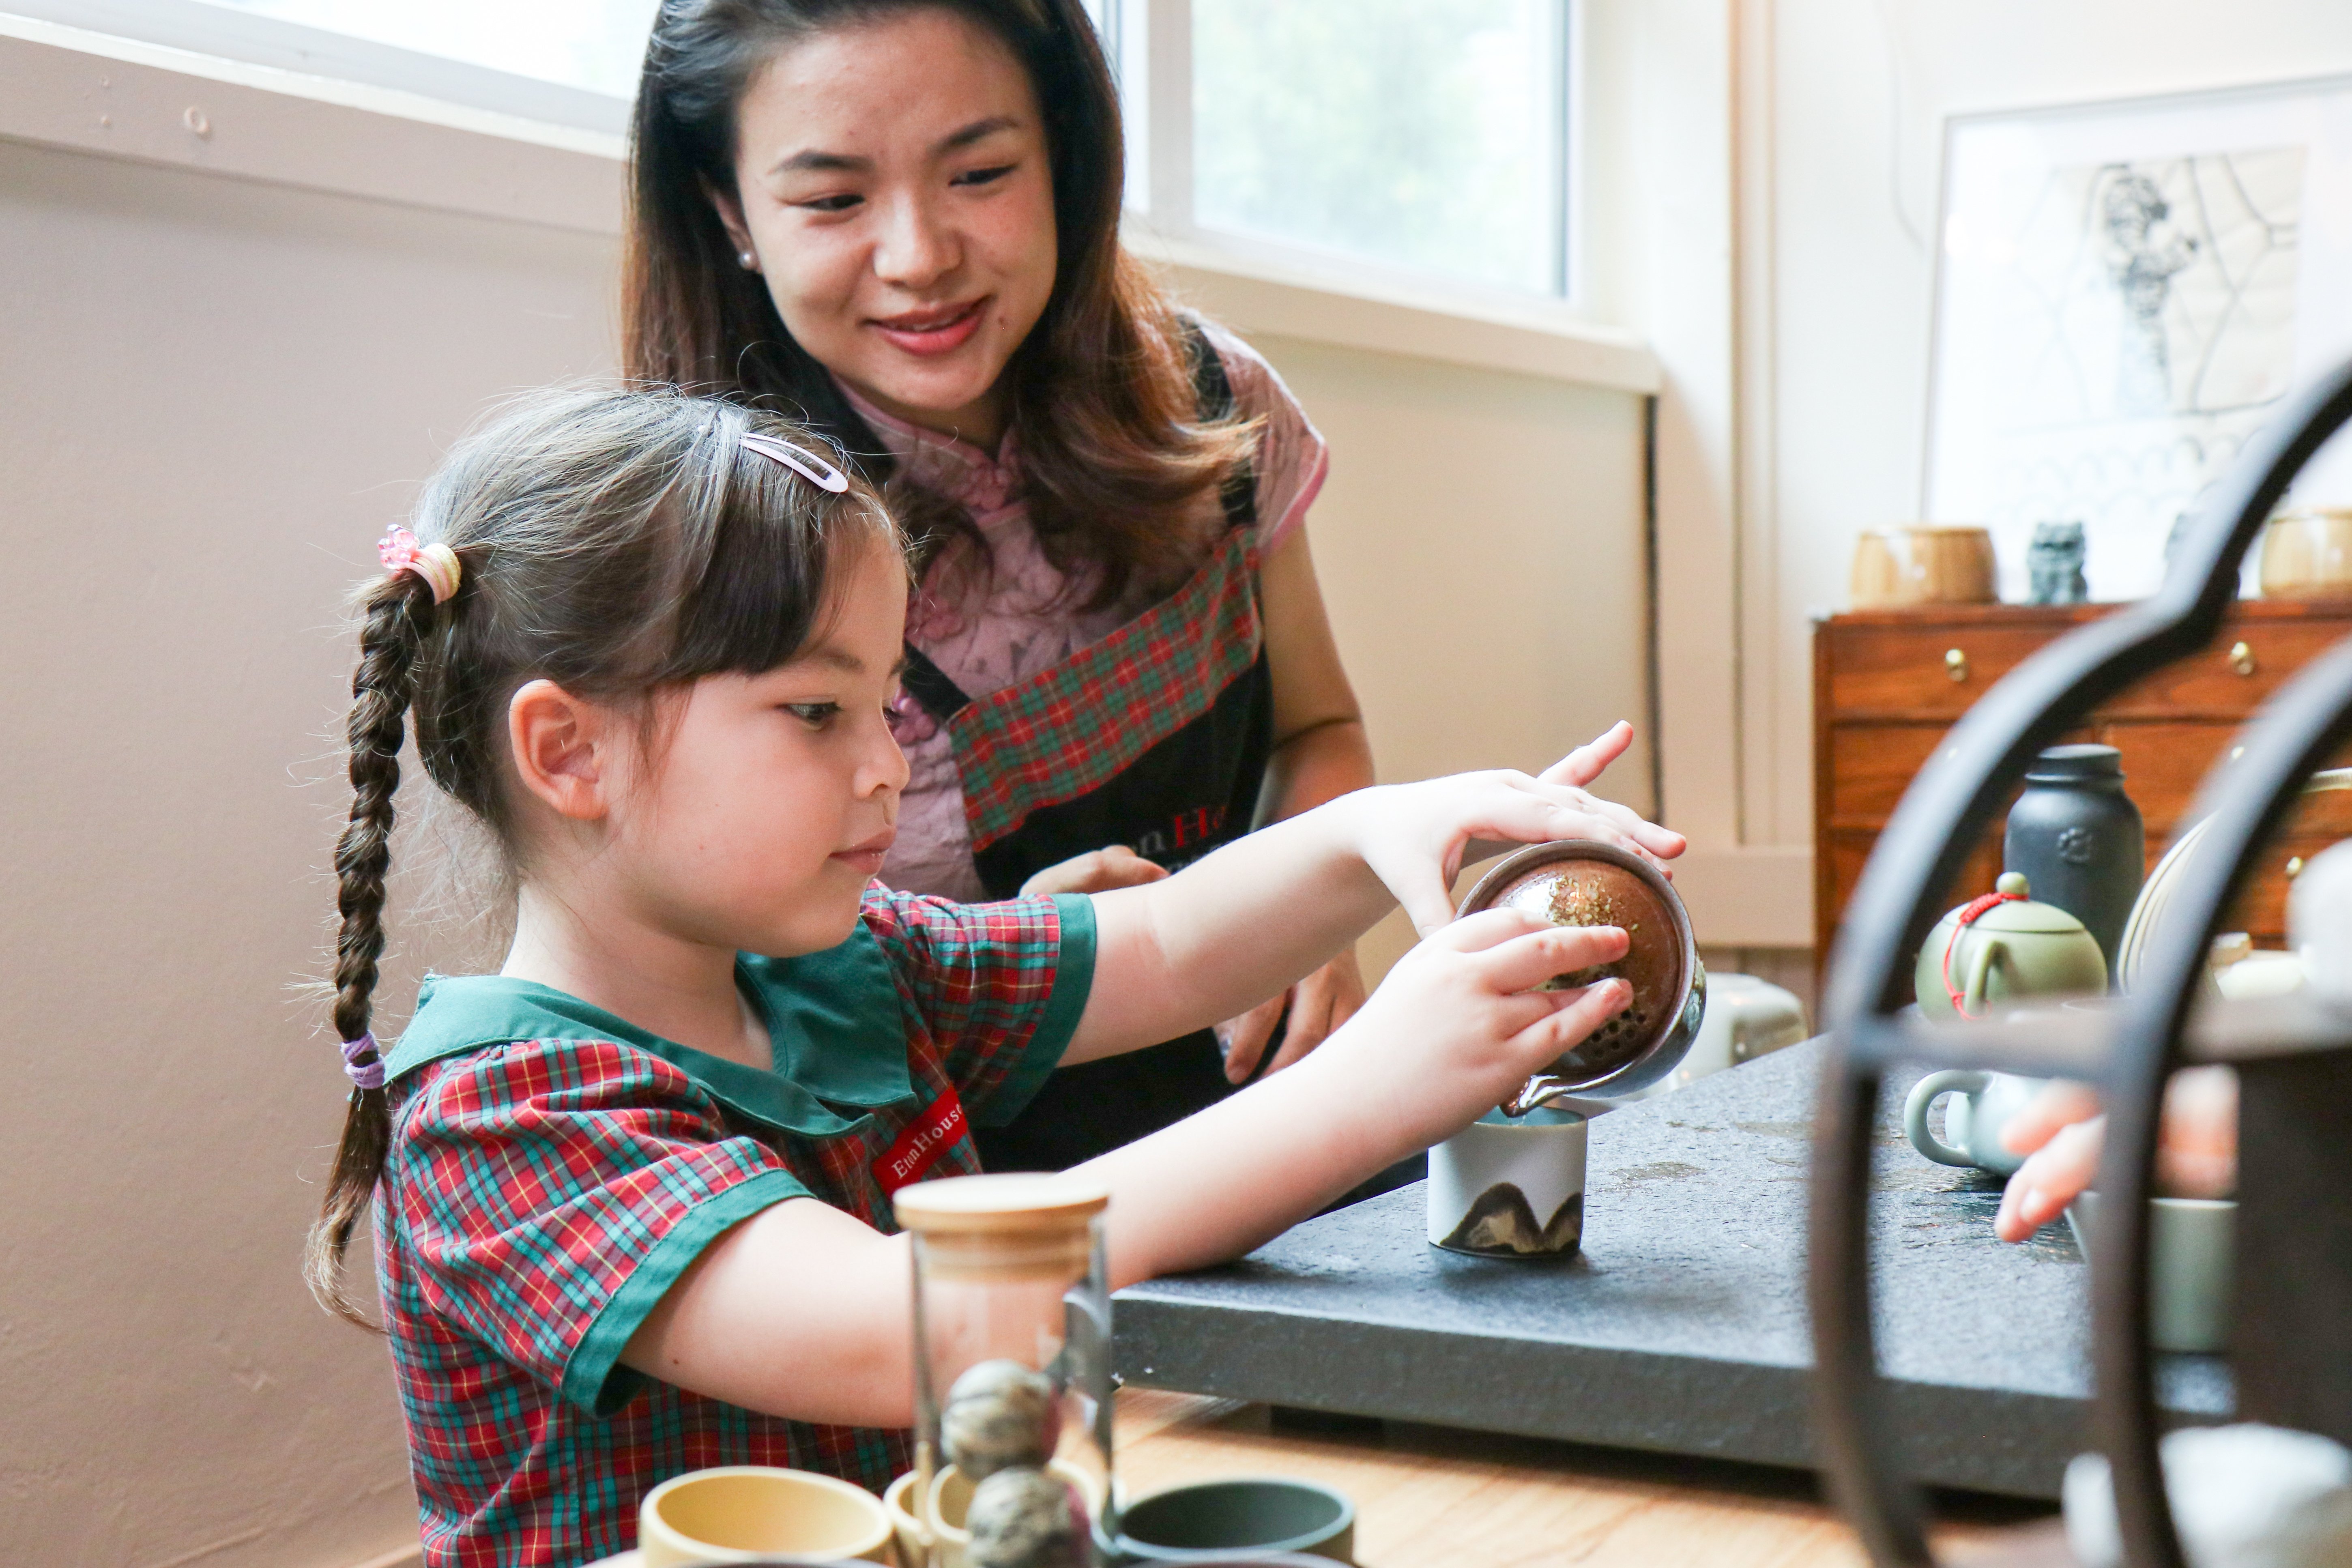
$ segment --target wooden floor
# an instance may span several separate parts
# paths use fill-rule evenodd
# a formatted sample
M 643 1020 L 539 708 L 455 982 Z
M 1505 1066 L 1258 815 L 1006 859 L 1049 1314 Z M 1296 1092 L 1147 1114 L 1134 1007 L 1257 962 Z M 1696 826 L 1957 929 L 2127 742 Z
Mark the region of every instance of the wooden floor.
M 1861 1565 L 1866 1561 L 1854 1537 L 1822 1500 L 1810 1474 L 1396 1424 L 1320 1430 L 1275 1424 L 1265 1406 L 1142 1390 L 1120 1393 L 1117 1436 L 1119 1473 L 1129 1496 L 1187 1481 L 1245 1474 L 1288 1474 L 1334 1486 L 1355 1500 L 1359 1514 L 1356 1558 L 1361 1568 L 1509 1568 L 1567 1564 L 1601 1568 L 1778 1568 L 1787 1565 Z M 1949 1500 L 1936 1537 L 1940 1554 L 1965 1560 L 2048 1534 L 2049 1526 L 2017 1528 L 2049 1510 L 1998 1499 Z

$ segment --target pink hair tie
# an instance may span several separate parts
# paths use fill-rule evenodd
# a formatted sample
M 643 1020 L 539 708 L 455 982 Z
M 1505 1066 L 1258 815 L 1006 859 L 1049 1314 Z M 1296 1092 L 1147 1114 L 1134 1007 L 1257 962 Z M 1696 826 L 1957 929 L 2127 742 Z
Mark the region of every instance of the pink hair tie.
M 363 1090 L 381 1089 L 385 1083 L 385 1066 L 379 1047 L 370 1030 L 355 1040 L 341 1041 L 341 1046 L 346 1073 L 355 1086 Z M 373 1058 L 364 1063 L 358 1059 L 363 1056 Z
M 755 434 L 747 434 L 740 438 L 740 444 L 746 448 L 782 465 L 820 488 L 835 494 L 845 493 L 850 481 L 840 468 L 826 459 L 804 448 L 777 438 Z
M 379 541 L 379 557 L 388 573 L 413 572 L 427 584 L 436 605 L 447 602 L 458 590 L 462 574 L 461 563 L 453 549 L 442 543 L 421 544 L 416 536 L 406 528 L 394 527 Z

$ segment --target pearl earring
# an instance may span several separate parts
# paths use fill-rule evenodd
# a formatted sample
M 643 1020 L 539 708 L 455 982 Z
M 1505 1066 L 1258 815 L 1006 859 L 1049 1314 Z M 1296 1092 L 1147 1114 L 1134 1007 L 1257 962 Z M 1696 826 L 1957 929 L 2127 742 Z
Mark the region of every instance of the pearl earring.
M 757 270 L 757 258 L 752 251 L 746 249 L 739 252 L 739 262 L 745 270 Z

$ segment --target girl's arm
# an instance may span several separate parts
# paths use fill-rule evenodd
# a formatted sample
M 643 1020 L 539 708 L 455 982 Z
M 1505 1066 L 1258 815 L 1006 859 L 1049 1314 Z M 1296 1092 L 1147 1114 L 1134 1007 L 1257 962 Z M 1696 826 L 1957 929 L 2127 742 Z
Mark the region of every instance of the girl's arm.
M 1109 1261 L 1113 1287 L 1234 1256 L 1314 1213 L 1364 1177 L 1466 1124 L 1622 1007 L 1631 994 L 1619 980 L 1569 993 L 1529 990 L 1551 975 L 1622 956 L 1626 937 L 1614 928 L 1558 929 L 1514 910 L 1492 910 L 1452 925 L 1402 960 L 1363 1011 L 1307 1060 L 1169 1128 L 1080 1167 L 1109 1188 Z M 633 1335 L 623 1363 L 680 1387 L 779 1416 L 845 1425 L 905 1426 L 911 1420 L 910 1248 L 905 1237 L 887 1237 L 814 1199 L 792 1199 L 742 1222 L 705 1249 Z
M 1165 881 L 1095 895 L 1097 931 L 1095 984 L 1064 1062 L 1072 1064 L 1132 1050 L 1232 1016 L 1324 963 L 1401 900 L 1424 937 L 1452 919 L 1451 881 L 1465 858 L 1492 841 L 1515 845 L 1566 837 L 1598 838 L 1651 858 L 1681 854 L 1682 837 L 1561 780 L 1590 778 L 1626 746 L 1631 731 L 1622 724 L 1539 777 L 1498 772 L 1361 790 L 1229 845 Z

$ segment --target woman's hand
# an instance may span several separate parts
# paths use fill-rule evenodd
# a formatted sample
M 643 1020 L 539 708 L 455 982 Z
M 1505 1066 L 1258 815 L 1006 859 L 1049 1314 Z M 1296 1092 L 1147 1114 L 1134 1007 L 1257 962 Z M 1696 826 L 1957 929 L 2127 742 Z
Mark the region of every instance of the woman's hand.
M 2102 1151 L 2105 1122 L 2095 1094 L 2085 1085 L 2061 1080 L 2050 1084 L 2003 1129 L 2002 1142 L 2011 1152 L 2032 1155 L 2009 1181 L 1993 1226 L 2003 1241 L 2021 1242 L 2054 1219 L 2094 1181 Z M 2238 1083 L 2231 1068 L 2212 1067 L 2181 1070 L 2168 1084 L 2158 1131 L 2157 1185 L 2167 1196 L 2224 1197 L 2235 1190 Z
M 1587 794 L 1580 781 L 1591 782 L 1631 743 L 1632 727 L 1622 722 L 1536 777 L 1515 772 L 1488 772 L 1360 792 L 1326 808 L 1356 812 L 1358 852 L 1402 904 L 1424 939 L 1453 921 L 1452 884 L 1463 863 L 1507 848 L 1560 838 L 1586 838 L 1612 844 L 1654 864 L 1681 854 L 1687 844 L 1681 835 L 1647 822 L 1631 809 Z
M 1089 894 L 1149 884 L 1165 879 L 1171 874 L 1165 868 L 1139 856 L 1127 846 L 1114 845 L 1072 858 L 1042 869 L 1024 881 L 1019 891 L 1024 897 L 1072 893 Z
M 1266 1071 L 1269 1077 L 1307 1054 L 1362 1007 L 1367 994 L 1352 944 L 1284 993 L 1215 1028 L 1223 1050 L 1226 1077 L 1236 1085 L 1248 1079 L 1269 1044 L 1274 1030 L 1288 1007 L 1288 1024 L 1281 1045 Z

